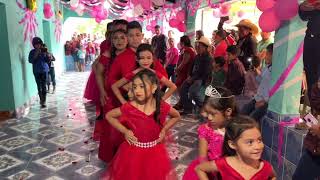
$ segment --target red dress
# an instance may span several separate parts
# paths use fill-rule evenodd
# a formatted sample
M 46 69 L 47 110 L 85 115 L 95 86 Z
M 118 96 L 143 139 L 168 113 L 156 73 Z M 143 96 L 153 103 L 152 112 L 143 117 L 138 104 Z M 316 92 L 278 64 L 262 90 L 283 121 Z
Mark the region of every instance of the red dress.
M 110 68 L 108 75 L 106 79 L 105 86 L 108 98 L 106 104 L 104 108 L 104 112 L 106 113 L 113 109 L 121 106 L 121 104 L 116 97 L 113 92 L 111 88 L 112 85 L 126 75 L 126 74 L 135 70 L 136 63 L 135 60 L 135 53 L 132 49 L 128 48 L 122 53 L 117 56 L 114 60 Z M 102 160 L 106 162 L 110 162 L 115 154 L 119 146 L 123 141 L 123 136 L 115 129 L 104 119 L 102 126 L 103 126 L 103 133 L 101 134 L 100 141 L 98 157 Z
M 169 156 L 163 143 L 160 143 L 152 147 L 143 148 L 135 145 L 129 145 L 125 140 L 119 148 L 103 179 L 108 180 L 140 180 L 144 179 L 151 180 L 155 180 L 176 179 L 176 175 L 173 170 Z M 120 118 L 121 123 L 131 130 L 138 139 L 138 141 L 143 143 L 155 141 L 159 136 L 161 128 L 154 120 L 153 114 L 147 115 L 129 103 L 127 103 L 121 106 L 121 110 L 122 114 Z M 163 102 L 161 104 L 160 116 L 159 117 L 161 124 L 164 124 L 167 115 L 171 107 L 167 103 Z
M 196 54 L 192 47 L 186 47 L 181 51 L 183 52 L 179 57 L 178 66 L 179 66 L 183 59 L 183 55 L 186 53 L 190 55 L 190 58 L 188 63 L 177 73 L 176 86 L 179 88 L 186 79 L 190 73 L 191 72 L 194 60 L 194 58 Z
M 225 158 L 226 157 L 224 157 L 217 160 L 215 160 L 215 162 L 221 176 L 222 180 L 245 180 L 239 173 L 228 164 Z M 266 180 L 271 179 L 269 178 L 273 176 L 273 170 L 271 165 L 266 161 L 262 160 L 262 161 L 264 164 L 261 170 L 258 171 L 255 175 L 250 178 L 250 180 Z
M 97 141 L 100 140 L 101 135 L 103 134 L 104 130 L 103 131 L 104 124 L 106 124 L 105 120 L 101 121 L 97 121 L 95 122 L 95 126 L 93 135 L 93 139 Z M 99 63 L 101 63 L 104 67 L 105 71 L 104 74 L 104 78 L 106 79 L 108 75 L 109 68 L 110 62 L 110 58 L 107 57 L 103 55 L 101 55 L 99 59 Z M 94 79 L 95 85 L 97 89 L 95 92 L 95 95 L 97 99 L 97 108 L 101 106 L 100 103 L 100 93 L 97 84 L 96 80 L 95 76 L 96 77 L 94 72 L 91 72 L 88 82 L 87 87 L 88 88 L 89 81 L 91 77 L 91 75 Z M 99 113 L 103 113 L 105 112 L 101 112 Z

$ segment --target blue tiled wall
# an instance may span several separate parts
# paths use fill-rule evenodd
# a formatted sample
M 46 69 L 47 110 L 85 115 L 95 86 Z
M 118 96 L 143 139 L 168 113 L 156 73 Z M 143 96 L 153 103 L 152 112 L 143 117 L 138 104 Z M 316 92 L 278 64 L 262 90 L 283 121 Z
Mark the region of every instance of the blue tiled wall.
M 269 111 L 266 116 L 262 119 L 261 124 L 261 128 L 263 139 L 265 145 L 265 149 L 263 154 L 263 158 L 271 163 L 273 167 L 277 174 L 277 179 L 284 180 L 289 180 L 292 176 L 298 163 L 302 153 L 303 145 L 303 141 L 307 131 L 300 130 L 296 130 L 293 126 L 284 127 L 283 134 L 283 141 L 281 157 L 283 162 L 281 165 L 278 165 L 278 156 L 277 154 L 278 146 L 279 122 L 283 120 L 284 121 L 289 121 L 291 118 L 299 116 L 297 115 L 279 115 L 276 113 Z

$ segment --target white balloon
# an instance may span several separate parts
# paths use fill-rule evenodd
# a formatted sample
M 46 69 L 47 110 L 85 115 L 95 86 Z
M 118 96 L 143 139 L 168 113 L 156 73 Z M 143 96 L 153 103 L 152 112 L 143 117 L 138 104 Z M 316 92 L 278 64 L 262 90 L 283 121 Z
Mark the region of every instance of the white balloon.
M 76 7 L 79 5 L 79 0 L 70 0 L 70 6 L 75 8 Z
M 78 8 L 74 11 L 80 16 L 82 16 L 84 12 L 83 11 L 82 9 Z
M 141 16 L 139 15 L 143 14 L 144 10 L 142 6 L 141 5 L 140 3 L 139 5 L 135 6 L 133 10 L 135 15 L 137 16 Z
M 84 10 L 85 8 L 83 4 L 81 2 L 78 7 L 79 9 Z

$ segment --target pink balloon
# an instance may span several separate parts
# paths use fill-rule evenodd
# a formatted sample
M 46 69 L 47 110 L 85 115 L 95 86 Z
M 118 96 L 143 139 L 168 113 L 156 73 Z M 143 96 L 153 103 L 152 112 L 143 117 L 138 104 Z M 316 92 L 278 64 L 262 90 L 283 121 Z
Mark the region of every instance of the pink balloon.
M 180 21 L 184 21 L 185 19 L 185 12 L 183 9 L 179 11 L 176 15 L 177 19 Z
M 140 3 L 143 8 L 143 9 L 147 10 L 151 10 L 151 5 L 152 5 L 150 0 L 140 0 Z
M 220 11 L 216 9 L 214 9 L 213 12 L 213 17 L 218 18 L 222 17 L 221 16 Z
M 237 15 L 240 19 L 241 18 L 244 16 L 245 12 L 241 10 L 239 11 L 238 11 Z
M 275 0 L 256 0 L 256 5 L 259 10 L 263 12 L 263 11 L 267 11 L 266 10 L 271 8 L 274 7 L 275 3 Z M 280 1 L 282 0 L 277 0 Z
M 223 16 L 227 16 L 229 13 L 231 6 L 229 5 L 222 5 L 220 8 L 220 14 Z
M 271 32 L 277 30 L 280 26 L 281 22 L 277 17 L 275 14 L 275 9 L 273 8 L 267 10 L 262 13 L 259 19 L 259 25 L 260 27 L 263 32 Z
M 133 5 L 137 5 L 141 2 L 138 0 L 131 0 L 131 2 Z
M 100 24 L 102 20 L 98 18 L 95 18 L 95 21 Z
M 184 23 L 180 22 L 177 27 L 177 29 L 181 32 L 186 32 L 186 27 Z
M 153 27 L 157 25 L 157 21 L 156 20 L 152 20 L 154 21 L 151 21 L 151 26 Z
M 51 8 L 51 4 L 49 3 L 44 3 L 44 5 L 43 12 L 46 19 L 50 19 L 53 15 L 53 12 Z
M 177 19 L 173 18 L 169 20 L 169 25 L 172 27 L 178 27 L 179 23 L 180 23 Z
M 297 15 L 299 7 L 298 0 L 277 0 L 275 6 L 275 13 L 277 17 L 281 20 L 289 20 Z
M 152 26 L 148 25 L 147 24 L 146 28 L 149 32 L 150 31 L 152 30 Z

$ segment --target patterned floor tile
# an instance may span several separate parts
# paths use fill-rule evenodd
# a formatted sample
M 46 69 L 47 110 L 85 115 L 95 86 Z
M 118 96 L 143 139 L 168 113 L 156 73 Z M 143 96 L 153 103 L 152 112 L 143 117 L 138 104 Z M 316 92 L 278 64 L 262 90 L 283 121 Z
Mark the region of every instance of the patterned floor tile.
M 179 160 L 183 158 L 190 152 L 191 152 L 192 148 L 191 148 L 184 146 L 181 145 L 176 143 L 176 144 L 171 143 L 170 145 L 169 143 L 168 151 L 170 159 L 175 160 Z
M 34 147 L 26 151 L 28 153 L 34 155 L 41 153 L 47 150 L 49 150 L 43 147 L 37 146 L 39 147 Z
M 6 136 L 7 134 L 3 132 L 0 131 L 0 137 Z
M 55 129 L 46 129 L 48 130 L 44 130 L 38 133 L 38 135 L 45 136 L 47 136 L 53 134 L 57 132 Z
M 22 164 L 24 162 L 22 161 L 21 161 L 9 155 L 5 154 L 5 155 L 0 156 L 0 173 L 7 170 Z
M 31 112 L 25 117 L 32 120 L 38 120 L 42 118 L 47 118 L 45 117 L 53 116 L 54 114 L 46 112 L 40 111 L 36 112 Z
M 36 161 L 35 162 L 35 163 L 50 169 L 54 171 L 57 171 L 66 167 L 72 165 L 72 163 L 76 163 L 82 160 L 83 158 L 82 156 L 72 153 L 68 151 L 61 151 L 53 154 L 40 159 Z
M 24 170 L 22 171 L 21 171 L 13 175 L 8 177 L 9 180 L 25 180 L 30 179 L 33 175 L 34 177 L 34 174 L 28 171 Z
M 185 171 L 187 168 L 187 166 L 182 164 L 178 164 L 175 169 L 176 172 L 178 176 L 178 179 L 181 180 L 183 176 Z
M 91 165 L 87 165 L 75 171 L 76 172 L 79 174 L 83 175 L 84 176 L 88 176 L 86 177 L 90 176 L 95 173 L 99 171 L 100 169 L 102 169 L 95 166 Z
M 32 122 L 29 122 L 13 126 L 10 127 L 10 129 L 12 129 L 21 133 L 24 133 L 40 129 L 41 128 L 45 127 L 47 126 L 39 122 L 34 121 L 30 121 Z
M 182 141 L 190 143 L 196 143 L 198 139 L 192 136 L 187 135 L 183 135 L 181 138 L 181 142 Z
M 0 141 L 0 148 L 2 148 L 8 151 L 12 150 L 28 145 L 36 142 L 36 140 L 28 138 L 29 137 L 21 136 L 17 136 L 15 137 L 14 137 Z
M 83 145 L 81 148 L 85 149 L 89 151 L 90 151 L 94 150 L 98 148 L 98 143 L 94 142 L 90 142 L 90 143 Z
M 52 176 L 46 179 L 44 180 L 65 180 L 57 176 Z
M 65 147 L 79 142 L 82 141 L 82 137 L 73 133 L 66 133 L 68 134 L 64 134 L 60 136 L 52 138 L 53 139 L 48 140 L 48 142 L 55 144 L 59 146 L 61 146 Z

